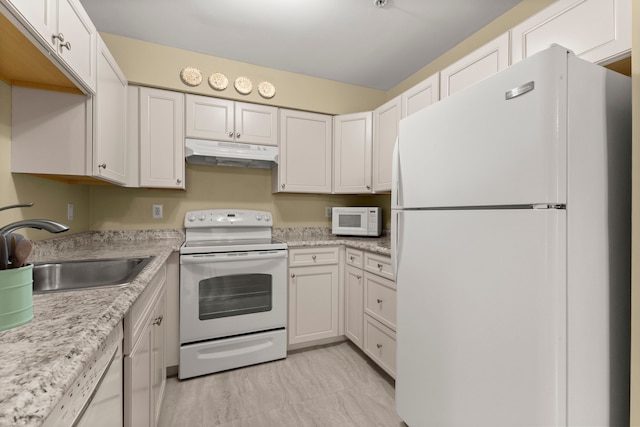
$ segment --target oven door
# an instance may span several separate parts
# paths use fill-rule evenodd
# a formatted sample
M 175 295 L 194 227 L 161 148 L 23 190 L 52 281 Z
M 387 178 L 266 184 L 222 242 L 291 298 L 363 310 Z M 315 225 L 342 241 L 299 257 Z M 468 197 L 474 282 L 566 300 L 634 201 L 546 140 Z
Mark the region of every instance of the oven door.
M 184 344 L 203 340 L 286 327 L 287 285 L 287 250 L 282 250 L 270 251 L 240 252 L 207 254 L 181 255 L 180 282 L 180 343 Z

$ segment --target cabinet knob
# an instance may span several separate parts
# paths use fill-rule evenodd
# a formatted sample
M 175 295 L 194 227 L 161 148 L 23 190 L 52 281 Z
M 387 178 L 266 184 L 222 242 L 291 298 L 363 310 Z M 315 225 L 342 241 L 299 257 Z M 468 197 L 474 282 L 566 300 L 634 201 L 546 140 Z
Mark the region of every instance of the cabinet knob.
M 382 344 L 376 344 L 377 348 L 380 349 L 382 348 Z
M 350 256 L 350 260 L 353 261 L 354 261 L 354 256 Z
M 236 137 L 238 138 L 242 135 L 239 133 L 240 132 L 236 133 Z
M 359 281 L 362 277 L 361 275 L 356 275 L 356 277 Z
M 233 137 L 233 132 L 229 132 L 229 137 Z
M 371 186 L 370 185 L 366 185 L 366 189 L 369 190 L 371 189 Z
M 106 163 L 101 163 L 103 164 L 99 164 L 98 167 L 101 168 L 106 169 L 107 166 Z
M 316 255 L 312 255 L 312 260 L 315 261 L 316 261 Z
M 70 42 L 67 41 L 66 43 L 62 43 L 60 46 L 61 50 L 63 48 L 67 48 L 67 50 L 71 51 L 71 46 Z
M 56 39 L 60 41 L 62 43 L 64 43 L 64 37 L 63 33 L 57 33 L 59 34 L 54 34 L 53 33 L 52 38 L 55 42 Z
M 379 263 L 378 262 L 377 266 L 380 271 L 382 271 L 383 267 L 383 265 Z
M 281 188 L 284 189 L 285 188 L 285 184 L 283 184 L 285 183 L 281 184 Z
M 295 274 L 293 273 L 291 273 L 291 278 L 295 278 Z
M 377 301 L 378 304 L 380 304 L 384 301 L 383 300 L 378 298 Z
M 157 326 L 161 325 L 161 324 L 163 320 L 163 315 L 161 315 L 154 319 L 153 324 L 153 325 L 157 325 Z
M 176 180 L 177 184 L 181 184 L 182 180 L 183 179 L 179 178 Z

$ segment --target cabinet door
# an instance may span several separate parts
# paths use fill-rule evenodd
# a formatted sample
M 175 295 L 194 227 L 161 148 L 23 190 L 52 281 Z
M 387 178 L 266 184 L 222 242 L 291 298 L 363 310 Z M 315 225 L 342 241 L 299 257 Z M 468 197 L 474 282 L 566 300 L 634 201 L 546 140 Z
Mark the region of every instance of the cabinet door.
M 401 95 L 402 109 L 402 118 L 406 117 L 438 101 L 439 99 L 439 73 L 436 73 L 405 92 Z
M 371 193 L 372 145 L 372 111 L 334 116 L 334 193 Z
M 235 141 L 254 144 L 278 146 L 278 119 L 277 115 L 278 109 L 275 107 L 249 103 L 235 102 Z
M 508 67 L 509 65 L 509 34 L 505 33 L 478 49 L 457 61 L 444 69 L 440 73 L 440 82 L 441 86 L 440 97 L 442 99 L 478 82 Z
M 127 106 L 127 81 L 103 41 L 100 37 L 98 41 L 97 86 L 97 94 L 94 100 L 94 135 L 92 168 L 95 175 L 107 180 L 126 185 L 128 179 L 126 122 Z
M 57 51 L 60 56 L 95 94 L 96 82 L 96 44 L 97 31 L 81 4 L 76 0 L 57 0 L 57 35 L 65 41 L 58 40 Z
M 55 21 L 55 3 L 51 0 L 8 0 L 35 31 L 52 47 L 54 46 L 54 40 L 51 36 L 55 30 L 53 26 Z
M 232 141 L 234 138 L 234 102 L 227 100 L 204 96 L 187 94 L 185 98 L 186 108 L 185 115 L 186 119 L 185 128 L 186 137 L 226 141 Z
M 583 59 L 596 63 L 607 64 L 629 55 L 631 50 L 631 0 L 560 0 L 519 24 L 512 29 L 512 63 L 517 62 L 555 43 L 567 48 Z
M 348 264 L 345 268 L 345 335 L 355 344 L 361 349 L 363 345 L 363 271 Z
M 373 157 L 373 188 L 374 192 L 391 191 L 391 180 L 392 158 L 393 148 L 397 139 L 399 123 L 401 116 L 401 98 L 397 97 L 379 107 L 374 112 L 374 134 Z
M 157 302 L 152 318 L 152 335 L 151 372 L 151 384 L 152 414 L 154 418 L 154 425 L 158 424 L 165 387 L 166 381 L 165 354 L 165 330 L 166 294 L 163 290 Z
M 338 265 L 329 265 L 325 266 L 290 268 L 289 289 L 289 320 L 288 325 L 289 345 L 338 336 L 339 287 L 338 270 Z
M 125 357 L 125 388 L 124 392 L 125 404 L 125 427 L 148 427 L 152 426 L 151 419 L 151 384 L 150 380 L 151 370 L 152 327 L 148 323 L 143 330 L 139 340 L 132 350 L 130 354 Z
M 184 141 L 183 118 L 184 99 L 181 93 L 149 88 L 140 88 L 140 186 L 147 187 L 172 188 L 185 188 L 184 177 Z
M 278 165 L 274 170 L 275 179 L 273 181 L 277 188 L 273 188 L 274 191 L 313 193 L 331 193 L 332 187 L 332 117 L 328 115 L 280 109 L 280 157 Z

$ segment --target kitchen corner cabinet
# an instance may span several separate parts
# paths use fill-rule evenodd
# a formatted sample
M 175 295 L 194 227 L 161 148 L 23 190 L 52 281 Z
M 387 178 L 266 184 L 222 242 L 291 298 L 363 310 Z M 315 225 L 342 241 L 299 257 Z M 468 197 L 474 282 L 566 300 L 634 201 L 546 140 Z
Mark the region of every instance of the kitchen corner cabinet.
M 405 118 L 418 111 L 425 108 L 439 100 L 439 73 L 436 73 L 401 94 L 402 114 L 402 118 Z
M 357 113 L 340 115 L 333 118 L 334 124 L 334 180 L 334 193 L 372 193 L 372 112 Z
M 374 126 L 373 139 L 373 188 L 374 192 L 387 192 L 391 190 L 392 153 L 398 134 L 399 122 L 401 118 L 401 97 L 399 96 L 382 105 L 374 110 L 373 121 Z
M 506 69 L 509 65 L 509 33 L 507 32 L 472 52 L 454 63 L 440 71 L 440 98 L 443 99 L 496 73 L 501 70 Z
M 154 277 L 127 314 L 124 320 L 125 333 L 124 338 L 124 427 L 156 427 L 158 420 L 166 382 L 165 351 L 165 324 L 164 320 L 166 303 L 166 271 L 164 265 Z
M 139 144 L 139 187 L 155 188 L 185 189 L 184 130 L 184 97 L 183 93 L 145 87 L 138 87 L 133 91 L 129 90 L 129 96 L 137 97 L 129 102 L 130 108 L 129 119 L 134 130 L 129 129 L 130 138 L 139 138 L 134 142 Z
M 54 57 L 67 65 L 67 71 L 74 75 L 85 87 L 92 94 L 96 93 L 96 40 L 98 33 L 79 0 L 7 0 L 8 2 L 30 27 L 32 34 L 41 40 Z
M 211 97 L 188 94 L 185 97 L 185 132 L 187 137 L 224 141 L 231 141 L 254 144 L 278 146 L 278 107 L 233 101 Z
M 319 247 L 313 248 L 289 249 L 289 299 L 288 342 L 289 346 L 303 343 L 312 342 L 324 339 L 338 337 L 340 333 L 339 323 L 340 319 L 339 313 L 341 300 L 340 296 L 339 263 L 339 247 Z
M 396 367 L 396 285 L 393 279 L 391 264 L 389 257 L 355 249 L 347 248 L 345 255 L 345 335 L 377 364 L 391 376 L 395 379 Z
M 126 118 L 127 120 L 127 90 L 128 82 L 100 36 L 98 36 L 97 79 L 97 94 L 94 100 L 94 119 L 93 134 L 94 142 L 92 167 L 94 175 L 119 184 L 127 184 L 128 180 Z
M 537 52 L 547 48 L 552 44 L 558 44 L 571 50 L 579 57 L 588 61 L 605 65 L 630 55 L 631 51 L 631 0 L 560 0 L 514 27 L 511 32 L 512 42 L 512 63 L 515 63 Z
M 332 193 L 332 116 L 323 114 L 284 109 L 279 110 L 279 153 L 278 165 L 272 169 L 272 192 L 325 193 Z

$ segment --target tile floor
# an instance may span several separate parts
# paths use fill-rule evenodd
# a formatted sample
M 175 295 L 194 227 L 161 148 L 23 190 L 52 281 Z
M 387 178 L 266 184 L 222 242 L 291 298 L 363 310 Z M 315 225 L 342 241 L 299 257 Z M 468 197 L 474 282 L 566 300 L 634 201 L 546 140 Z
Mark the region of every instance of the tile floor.
M 181 381 L 174 377 L 168 379 L 159 423 L 160 427 L 188 426 L 193 427 L 217 426 L 230 427 L 352 427 L 407 427 L 396 414 L 395 409 L 393 380 L 381 371 L 358 349 L 349 342 L 344 342 L 290 353 L 286 359 Z

